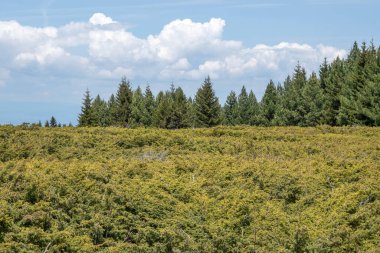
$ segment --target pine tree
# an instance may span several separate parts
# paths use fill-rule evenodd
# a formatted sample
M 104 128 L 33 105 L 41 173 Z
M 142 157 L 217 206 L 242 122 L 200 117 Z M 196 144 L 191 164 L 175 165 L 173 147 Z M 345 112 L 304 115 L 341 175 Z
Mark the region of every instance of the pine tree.
M 273 124 L 272 120 L 274 119 L 276 111 L 278 101 L 277 100 L 277 90 L 272 80 L 270 80 L 269 84 L 268 84 L 261 102 L 261 116 L 264 121 L 264 125 L 271 125 Z
M 233 126 L 239 124 L 240 120 L 239 119 L 239 110 L 237 96 L 236 98 L 236 93 L 233 91 L 231 91 L 229 95 L 227 97 L 226 102 L 223 108 L 224 116 L 224 124 Z
M 128 126 L 130 120 L 131 114 L 131 107 L 133 94 L 130 85 L 129 81 L 126 80 L 126 77 L 123 77 L 120 84 L 119 85 L 118 91 L 116 97 L 116 107 L 117 105 L 116 114 L 116 125 L 121 126 Z
M 219 124 L 221 120 L 221 107 L 213 89 L 210 77 L 207 77 L 204 81 L 203 85 L 198 90 L 195 97 L 195 108 L 197 127 L 210 127 L 215 126 Z
M 169 92 L 165 92 L 165 94 L 162 90 L 157 96 L 156 101 L 156 107 L 153 116 L 153 125 L 157 127 L 164 128 L 168 128 L 170 120 L 170 117 L 172 114 L 173 98 L 171 93 Z
M 108 109 L 107 104 L 104 100 L 101 99 L 99 95 L 97 95 L 97 96 L 93 101 L 91 107 L 91 113 L 92 119 L 91 126 L 101 126 L 103 127 L 108 125 L 108 118 L 109 113 Z
M 155 107 L 155 99 L 149 85 L 148 85 L 145 90 L 144 97 L 144 109 L 141 120 L 144 126 L 152 126 L 153 122 L 153 114 Z
M 107 103 L 107 108 L 108 114 L 106 118 L 106 119 L 107 124 L 105 125 L 112 126 L 116 126 L 117 124 L 117 117 L 118 109 L 116 101 L 114 94 L 112 94 L 109 99 Z
M 57 127 L 57 122 L 54 116 L 52 116 L 50 120 L 50 124 L 49 122 L 50 127 L 55 127 L 53 128 Z
M 323 95 L 322 91 L 317 75 L 313 72 L 311 76 L 304 87 L 302 91 L 302 107 L 304 108 L 305 112 L 298 125 L 305 126 L 315 126 L 320 124 L 322 116 L 323 102 Z
M 324 61 L 320 66 L 319 72 L 320 84 L 322 91 L 325 91 L 327 86 L 328 79 L 330 68 L 330 66 L 329 66 L 326 58 L 324 58 Z
M 345 68 L 344 63 L 338 56 L 331 64 L 329 73 L 326 84 L 324 95 L 323 119 L 322 123 L 334 126 L 337 125 L 337 116 L 339 112 L 341 104 L 341 93 L 342 87 L 344 83 L 345 73 Z
M 85 93 L 82 105 L 81 112 L 78 119 L 78 126 L 88 126 L 92 125 L 93 121 L 91 110 L 92 101 L 89 90 L 87 89 Z
M 45 127 L 50 127 L 49 121 L 47 120 L 46 119 L 44 126 Z
M 249 107 L 250 107 L 249 102 L 248 95 L 246 91 L 245 86 L 243 86 L 239 95 L 238 100 L 239 119 L 239 123 L 241 124 L 248 125 L 250 122 L 251 116 L 250 118 Z
M 251 90 L 248 97 L 249 105 L 249 110 L 248 108 L 249 114 L 249 124 L 252 125 L 259 125 L 260 123 L 259 114 L 260 116 L 260 107 L 256 97 L 252 90 Z
M 170 129 L 177 129 L 187 127 L 188 125 L 186 121 L 187 112 L 188 108 L 188 102 L 186 96 L 183 91 L 181 87 L 176 88 L 173 93 L 173 88 L 171 92 L 171 93 L 173 97 L 173 102 L 172 109 L 169 122 L 167 127 Z
M 143 120 L 142 118 L 144 113 L 145 107 L 144 101 L 144 97 L 142 93 L 141 89 L 138 85 L 138 88 L 134 91 L 131 106 L 131 112 L 130 125 L 133 126 L 143 126 Z

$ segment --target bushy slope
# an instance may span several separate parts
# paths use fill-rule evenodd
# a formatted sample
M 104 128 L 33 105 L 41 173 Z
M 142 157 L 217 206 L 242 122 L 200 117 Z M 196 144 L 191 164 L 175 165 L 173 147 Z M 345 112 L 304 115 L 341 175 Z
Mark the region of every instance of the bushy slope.
M 285 128 L 221 127 L 210 129 L 178 130 L 98 128 L 72 128 L 54 129 L 11 127 L 0 127 L 0 252 L 231 252 L 376 252 L 380 247 L 380 129 L 360 127 L 335 128 L 329 127 L 307 128 L 289 127 Z

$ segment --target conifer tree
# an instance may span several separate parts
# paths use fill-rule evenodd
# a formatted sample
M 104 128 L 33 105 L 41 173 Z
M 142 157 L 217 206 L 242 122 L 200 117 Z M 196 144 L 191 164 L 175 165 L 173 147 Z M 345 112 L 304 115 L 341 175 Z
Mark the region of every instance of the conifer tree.
M 273 120 L 275 116 L 278 100 L 277 102 L 277 90 L 272 80 L 270 80 L 269 84 L 268 84 L 261 102 L 261 116 L 264 121 L 264 125 L 271 125 Z
M 233 91 L 231 91 L 229 95 L 227 97 L 226 102 L 223 109 L 224 109 L 224 124 L 229 125 L 235 125 L 239 124 L 239 112 L 238 101 L 236 95 L 237 94 Z
M 187 103 L 188 103 L 186 96 L 183 91 L 181 87 L 179 87 L 174 90 L 174 93 L 172 89 L 171 93 L 173 96 L 173 102 L 172 109 L 169 122 L 167 127 L 170 129 L 176 129 L 183 128 L 188 126 L 186 119 L 188 107 Z
M 153 122 L 153 115 L 155 107 L 155 99 L 149 85 L 148 85 L 145 90 L 144 97 L 144 109 L 141 120 L 144 126 L 152 126 Z
M 44 126 L 45 127 L 50 127 L 49 121 L 47 120 L 46 119 Z
M 50 124 L 49 122 L 50 127 L 55 127 L 53 128 L 57 127 L 57 122 L 54 116 L 52 116 L 50 120 Z
M 110 126 L 116 126 L 117 124 L 117 117 L 118 109 L 116 101 L 114 94 L 112 94 L 109 99 L 107 103 L 107 108 L 108 114 L 106 118 L 107 125 Z
M 144 101 L 144 97 L 142 93 L 141 89 L 138 85 L 138 88 L 134 91 L 131 106 L 131 115 L 130 122 L 131 126 L 142 126 L 143 124 L 143 120 L 142 118 L 144 113 L 145 107 Z
M 304 87 L 302 91 L 302 106 L 305 112 L 298 125 L 305 126 L 315 126 L 320 124 L 322 115 L 323 103 L 323 95 L 322 91 L 317 75 L 313 72 L 311 76 Z
M 242 124 L 248 125 L 250 122 L 251 117 L 250 115 L 249 106 L 250 108 L 249 101 L 247 91 L 246 92 L 245 86 L 243 86 L 239 95 L 238 100 L 239 119 L 239 123 Z
M 327 79 L 326 84 L 324 96 L 323 118 L 322 123 L 334 126 L 337 125 L 337 116 L 339 112 L 341 103 L 341 91 L 345 76 L 345 70 L 344 61 L 337 57 L 331 64 L 329 74 Z
M 249 105 L 249 124 L 252 125 L 259 125 L 260 123 L 260 118 L 259 120 L 260 112 L 260 107 L 256 97 L 252 90 L 251 90 L 248 97 Z
M 97 95 L 97 96 L 93 101 L 91 107 L 91 115 L 92 119 L 91 126 L 101 126 L 103 127 L 108 125 L 108 118 L 109 112 L 107 107 L 107 103 L 103 100 L 101 99 L 99 95 Z
M 170 120 L 170 117 L 172 113 L 173 98 L 170 92 L 165 92 L 165 93 L 162 91 L 157 95 L 156 102 L 157 105 L 154 112 L 153 121 L 154 126 L 162 128 L 168 128 Z
M 197 126 L 200 127 L 210 127 L 215 126 L 219 124 L 221 120 L 221 107 L 213 89 L 210 77 L 207 77 L 204 81 L 203 85 L 199 88 L 196 94 L 195 99 L 195 110 Z
M 87 89 L 85 93 L 82 105 L 81 112 L 78 119 L 78 126 L 88 126 L 92 125 L 93 121 L 92 114 L 91 106 L 92 104 L 92 100 L 90 96 L 90 91 Z
M 126 77 L 123 77 L 119 86 L 116 97 L 116 108 L 117 106 L 116 113 L 116 125 L 121 126 L 128 126 L 130 120 L 131 114 L 131 107 L 133 94 L 130 85 L 129 81 L 126 80 Z

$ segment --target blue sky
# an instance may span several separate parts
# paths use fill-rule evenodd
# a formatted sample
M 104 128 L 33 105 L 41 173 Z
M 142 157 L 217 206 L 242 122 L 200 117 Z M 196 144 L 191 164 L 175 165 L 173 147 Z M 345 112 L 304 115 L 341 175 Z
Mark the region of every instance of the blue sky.
M 222 102 L 231 89 L 237 91 L 244 85 L 260 98 L 270 78 L 279 83 L 290 73 L 298 60 L 309 72 L 316 70 L 323 58 L 332 59 L 338 56 L 344 57 L 354 41 L 369 41 L 373 39 L 377 46 L 380 40 L 379 2 L 374 0 L 356 0 L 256 1 L 230 0 L 158 1 L 106 1 L 102 0 L 60 1 L 49 0 L 41 1 L 2 1 L 0 11 L 0 124 L 43 121 L 54 115 L 59 121 L 76 123 L 84 91 L 89 88 L 94 96 L 98 94 L 107 99 L 115 91 L 122 75 L 126 75 L 135 87 L 150 84 L 154 92 L 168 88 L 171 82 L 184 88 L 187 94 L 193 95 L 207 74 L 211 76 L 216 92 Z

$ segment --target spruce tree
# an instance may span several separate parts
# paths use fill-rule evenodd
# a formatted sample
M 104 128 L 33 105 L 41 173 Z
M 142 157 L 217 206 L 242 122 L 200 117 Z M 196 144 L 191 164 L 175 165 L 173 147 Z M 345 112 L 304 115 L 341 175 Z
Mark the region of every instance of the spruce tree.
M 249 106 L 250 108 L 249 101 L 247 91 L 246 92 L 245 86 L 243 86 L 239 95 L 238 100 L 239 119 L 239 123 L 241 124 L 248 125 L 250 122 L 251 116 L 250 118 Z
M 118 109 L 116 101 L 114 94 L 112 94 L 109 99 L 107 103 L 107 108 L 108 114 L 106 118 L 107 125 L 110 126 L 116 126 L 117 124 L 117 117 Z
M 79 115 L 78 122 L 78 126 L 88 126 L 92 125 L 93 121 L 92 115 L 91 104 L 92 106 L 92 101 L 89 90 L 87 89 L 84 95 L 83 104 L 82 102 L 81 112 Z
M 346 74 L 345 71 L 344 61 L 337 57 L 331 64 L 329 74 L 327 79 L 326 86 L 324 94 L 324 98 L 323 117 L 322 123 L 334 126 L 337 125 L 337 116 L 339 112 L 341 104 L 341 93 L 342 87 L 345 81 L 344 79 Z
M 108 118 L 109 113 L 107 103 L 103 100 L 101 99 L 99 95 L 97 95 L 97 96 L 93 101 L 91 107 L 91 112 L 92 120 L 91 125 L 94 126 L 101 126 L 103 127 L 108 125 Z
M 141 89 L 138 85 L 138 88 L 134 91 L 131 106 L 131 112 L 130 125 L 133 126 L 142 126 L 143 124 L 143 120 L 142 118 L 144 113 L 145 107 L 144 101 L 144 97 L 142 93 Z
M 55 127 L 53 128 L 57 127 L 57 122 L 54 116 L 52 116 L 50 120 L 50 124 L 49 122 L 50 127 Z
M 47 120 L 46 119 L 44 126 L 45 127 L 50 127 L 49 121 Z
M 195 107 L 196 123 L 198 127 L 210 127 L 215 126 L 219 124 L 221 120 L 221 107 L 213 89 L 210 77 L 207 77 L 204 81 L 203 85 L 199 88 L 196 94 L 195 99 Z
M 141 120 L 144 126 L 152 126 L 153 122 L 153 114 L 155 107 L 155 99 L 149 85 L 148 85 L 145 90 L 144 97 L 144 109 Z
M 321 123 L 323 104 L 323 95 L 321 87 L 317 75 L 313 72 L 311 76 L 304 87 L 302 91 L 302 106 L 304 109 L 305 113 L 301 119 L 298 125 L 305 126 L 315 126 Z
M 236 95 L 237 94 L 233 91 L 231 91 L 229 95 L 227 97 L 226 102 L 223 108 L 224 110 L 224 124 L 233 126 L 239 124 L 239 112 L 238 101 Z
M 186 96 L 183 91 L 181 87 L 179 87 L 174 90 L 174 93 L 172 90 L 171 94 L 173 94 L 173 100 L 172 109 L 169 122 L 167 127 L 170 129 L 177 129 L 187 127 L 188 125 L 186 121 L 187 112 L 188 108 L 188 102 Z
M 126 77 L 123 77 L 119 86 L 116 97 L 116 108 L 117 106 L 116 113 L 116 125 L 121 126 L 128 126 L 130 120 L 131 114 L 131 107 L 133 94 L 130 85 L 129 81 L 126 80 Z
M 153 118 L 153 125 L 157 127 L 164 128 L 168 128 L 170 122 L 170 118 L 172 114 L 173 98 L 171 93 L 170 92 L 166 92 L 160 91 L 156 99 L 156 105 L 157 105 L 154 111 Z
M 268 126 L 273 124 L 272 120 L 274 119 L 276 111 L 278 101 L 277 100 L 277 90 L 275 85 L 271 79 L 269 83 L 270 84 L 268 84 L 261 102 L 261 117 L 264 121 L 263 124 Z
M 256 97 L 252 90 L 251 90 L 248 97 L 249 105 L 249 124 L 252 125 L 259 125 L 260 123 L 259 114 L 260 116 L 260 107 Z

